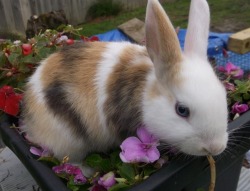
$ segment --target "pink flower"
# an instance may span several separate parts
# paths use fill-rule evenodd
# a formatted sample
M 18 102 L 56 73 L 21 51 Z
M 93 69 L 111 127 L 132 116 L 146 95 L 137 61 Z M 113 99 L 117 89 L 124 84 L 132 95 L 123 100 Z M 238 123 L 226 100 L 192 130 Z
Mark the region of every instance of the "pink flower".
M 231 72 L 238 70 L 238 67 L 233 64 L 230 62 L 228 62 L 225 67 L 225 71 L 227 74 L 231 74 Z
M 240 114 L 245 112 L 248 111 L 249 107 L 247 104 L 239 104 L 239 102 L 236 102 L 232 107 L 232 113 L 235 114 L 237 113 Z
M 51 169 L 57 174 L 63 174 L 68 178 L 73 175 L 74 177 L 74 183 L 77 184 L 83 184 L 87 182 L 87 180 L 82 173 L 81 169 L 79 167 L 71 165 L 72 164 L 65 163 L 63 164 L 62 164 L 58 166 L 55 166 Z
M 241 68 L 236 66 L 230 62 L 228 62 L 225 66 L 225 67 L 222 66 L 218 67 L 218 69 L 220 72 L 224 72 L 227 75 L 232 75 L 233 77 L 239 79 L 237 78 L 242 78 L 244 74 L 244 72 Z
M 235 85 L 231 83 L 226 81 L 225 83 L 224 81 L 224 85 L 226 89 L 226 90 L 233 91 L 235 91 Z
M 101 177 L 100 178 L 98 181 L 98 184 L 106 188 L 107 189 L 108 189 L 113 186 L 116 182 L 114 173 L 112 171 L 108 173 Z
M 242 69 L 238 68 L 238 70 L 232 72 L 232 76 L 235 78 L 239 79 L 243 77 L 244 73 L 244 71 Z
M 46 156 L 50 156 L 51 154 L 51 153 L 48 148 L 44 147 L 39 148 L 35 147 L 31 146 L 33 147 L 30 147 L 30 152 L 35 155 L 38 156 L 42 157 Z
M 104 187 L 98 184 L 95 184 L 87 190 L 92 191 L 106 191 L 108 190 Z
M 122 150 L 121 154 L 120 152 L 120 157 L 123 162 L 128 163 L 134 163 L 139 162 L 152 163 L 159 159 L 160 155 L 158 148 L 157 150 L 158 143 L 159 141 L 143 127 L 141 127 L 137 129 L 137 136 L 140 138 L 134 137 L 129 137 L 123 141 L 123 143 L 119 146 Z

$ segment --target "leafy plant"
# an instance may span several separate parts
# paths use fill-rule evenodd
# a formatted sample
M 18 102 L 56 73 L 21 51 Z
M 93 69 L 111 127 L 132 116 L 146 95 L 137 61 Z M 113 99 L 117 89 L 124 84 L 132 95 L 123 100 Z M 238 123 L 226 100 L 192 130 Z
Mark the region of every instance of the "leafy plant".
M 241 68 L 236 66 L 233 63 L 229 62 L 223 67 L 219 67 L 218 70 L 222 79 L 221 79 L 227 91 L 228 97 L 228 105 L 230 113 L 230 120 L 249 110 L 250 102 L 250 75 L 244 78 L 244 72 Z

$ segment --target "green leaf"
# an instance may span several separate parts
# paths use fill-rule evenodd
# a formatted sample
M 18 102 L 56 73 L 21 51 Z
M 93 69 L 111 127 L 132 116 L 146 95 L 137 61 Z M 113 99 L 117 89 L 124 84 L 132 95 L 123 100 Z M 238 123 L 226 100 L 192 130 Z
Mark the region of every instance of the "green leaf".
M 43 59 L 49 56 L 49 55 L 53 53 L 58 49 L 54 46 L 52 47 L 39 47 L 37 54 L 38 54 L 39 59 Z
M 236 95 L 232 95 L 232 98 L 237 102 L 242 102 L 242 96 L 239 94 L 234 94 Z
M 8 56 L 8 58 L 9 62 L 13 64 L 18 63 L 16 62 L 20 62 L 19 61 L 18 57 L 20 57 L 20 54 L 14 52 L 12 53 Z
M 97 154 L 92 154 L 88 155 L 85 159 L 85 161 L 87 164 L 88 165 L 91 167 L 93 167 L 97 165 L 95 164 L 100 164 L 102 160 L 102 159 L 101 155 Z
M 110 154 L 110 159 L 113 166 L 113 167 L 117 167 L 121 165 L 122 163 L 122 162 L 119 155 L 121 151 L 119 150 L 117 150 L 113 152 Z
M 247 93 L 243 94 L 244 101 L 245 100 L 247 101 L 250 100 L 250 93 Z
M 0 54 L 0 67 L 4 67 L 4 65 L 5 65 L 7 60 L 6 56 L 5 56 L 3 51 L 1 51 Z
M 144 176 L 149 176 L 153 173 L 157 171 L 157 170 L 154 166 L 150 165 L 148 165 L 143 168 Z
M 53 157 L 41 157 L 37 160 L 43 162 L 44 163 L 50 167 L 51 167 L 55 166 L 60 165 L 60 161 L 57 159 Z
M 26 73 L 30 72 L 30 68 L 27 67 L 27 63 L 22 63 L 20 62 L 18 69 L 18 71 L 22 73 Z
M 107 172 L 112 170 L 112 165 L 111 161 L 107 158 L 103 158 L 100 154 L 92 154 L 88 156 L 85 159 L 86 164 L 91 167 L 101 171 Z
M 244 82 L 240 80 L 235 80 L 234 83 L 238 86 L 242 86 L 240 85 L 244 84 Z
M 123 163 L 122 165 L 118 167 L 120 176 L 123 178 L 127 179 L 129 182 L 134 181 L 135 176 L 135 174 L 136 176 L 135 171 L 132 165 L 130 164 Z
M 128 190 L 131 186 L 123 183 L 120 183 L 116 184 L 109 189 L 109 191 L 124 191 Z
M 30 54 L 26 56 L 25 56 L 20 59 L 19 63 L 35 63 L 36 60 L 35 59 L 33 55 L 34 54 Z
M 100 170 L 101 170 L 105 172 L 107 172 L 112 171 L 113 167 L 111 162 L 110 159 L 103 159 L 103 160 L 100 165 Z

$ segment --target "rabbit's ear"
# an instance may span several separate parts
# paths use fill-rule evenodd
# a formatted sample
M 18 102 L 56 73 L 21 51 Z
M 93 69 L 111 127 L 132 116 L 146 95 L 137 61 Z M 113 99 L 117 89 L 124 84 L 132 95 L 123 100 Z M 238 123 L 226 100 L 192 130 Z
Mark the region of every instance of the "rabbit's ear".
M 181 50 L 178 38 L 173 26 L 170 21 L 164 10 L 158 1 L 159 0 L 148 0 L 145 25 L 146 25 L 146 47 L 150 57 L 155 67 L 156 76 L 158 80 L 165 84 L 166 82 L 168 83 L 174 79 L 179 70 L 179 64 L 182 58 Z
M 184 51 L 186 55 L 195 54 L 206 58 L 207 56 L 208 35 L 209 31 L 210 18 L 210 14 L 208 4 L 206 0 L 191 0 L 191 4 L 190 8 L 188 26 L 185 41 Z

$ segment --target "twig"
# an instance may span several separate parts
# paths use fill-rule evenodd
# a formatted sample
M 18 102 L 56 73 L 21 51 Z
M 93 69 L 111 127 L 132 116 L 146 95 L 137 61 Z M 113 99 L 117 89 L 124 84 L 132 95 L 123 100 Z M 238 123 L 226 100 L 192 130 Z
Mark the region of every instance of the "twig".
M 215 187 L 216 177 L 216 173 L 215 162 L 212 156 L 210 155 L 208 155 L 207 158 L 209 162 L 210 166 L 211 180 L 210 179 L 209 191 L 214 191 Z

